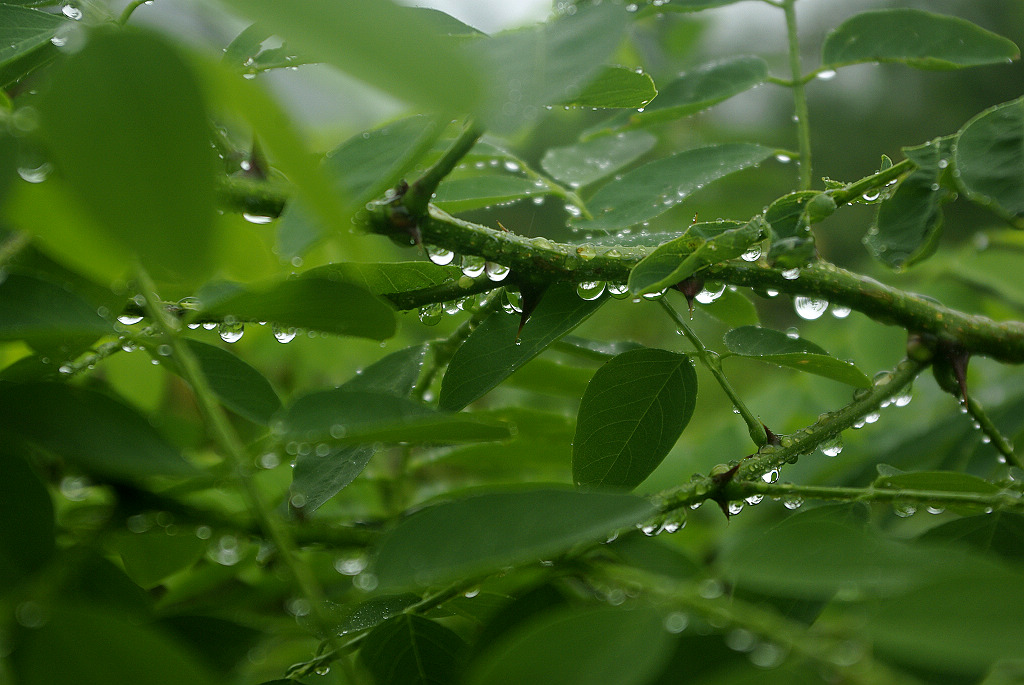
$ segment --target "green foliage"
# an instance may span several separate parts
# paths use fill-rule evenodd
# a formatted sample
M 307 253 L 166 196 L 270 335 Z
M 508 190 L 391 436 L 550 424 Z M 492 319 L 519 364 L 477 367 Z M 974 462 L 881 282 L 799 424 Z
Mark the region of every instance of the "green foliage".
M 757 30 L 787 37 L 784 54 L 709 28 L 734 0 L 559 1 L 550 20 L 489 35 L 445 13 L 384 0 L 220 0 L 195 34 L 141 3 L 0 1 L 0 663 L 0 683 L 24 684 L 491 683 L 1016 683 L 1024 569 L 1024 399 L 1020 366 L 1024 361 L 1024 101 L 1019 86 L 1020 8 L 963 3 L 961 18 L 900 7 L 848 15 L 817 44 L 803 45 L 794 0 L 761 2 Z M 341 89 L 329 123 L 310 114 Z

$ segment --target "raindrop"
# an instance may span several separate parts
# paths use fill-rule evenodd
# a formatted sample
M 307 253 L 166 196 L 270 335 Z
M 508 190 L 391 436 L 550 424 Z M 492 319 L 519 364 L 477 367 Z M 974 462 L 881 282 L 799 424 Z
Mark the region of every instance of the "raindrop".
M 366 592 L 371 592 L 377 588 L 378 584 L 378 579 L 374 574 L 367 572 L 363 572 L 353 578 L 353 584 L 356 588 Z
M 725 639 L 726 645 L 732 650 L 740 652 L 747 652 L 753 649 L 757 643 L 757 637 L 752 633 L 744 629 L 735 629 L 726 634 Z
M 166 344 L 162 344 L 158 346 L 156 351 L 158 355 L 166 357 L 172 355 L 172 349 L 170 345 Z
M 494 282 L 499 282 L 504 280 L 508 275 L 510 271 L 509 267 L 495 262 L 487 262 L 485 265 L 485 273 L 488 279 Z
M 27 182 L 35 184 L 43 182 L 48 177 L 52 170 L 52 166 L 49 162 L 45 162 L 36 167 L 18 167 L 17 171 L 20 177 Z
M 664 622 L 665 629 L 670 633 L 677 634 L 683 632 L 689 624 L 689 616 L 683 612 L 672 612 L 665 617 Z
M 616 284 L 608 284 L 606 289 L 610 296 L 616 299 L 624 299 L 629 297 L 629 290 L 627 284 L 621 283 Z
M 202 328 L 205 330 L 214 330 L 217 328 L 218 324 L 215 322 L 204 322 L 206 323 L 202 323 Z
M 643 294 L 642 297 L 647 300 L 656 300 L 662 298 L 667 291 L 667 289 L 663 289 L 661 290 Z
M 594 258 L 597 254 L 597 253 L 594 247 L 590 245 L 581 245 L 576 248 L 576 252 L 579 257 L 585 260 L 589 260 Z
M 226 566 L 232 566 L 238 563 L 240 559 L 240 553 L 237 539 L 232 535 L 223 535 L 213 544 L 208 549 L 208 556 L 217 563 Z
M 635 3 L 631 3 L 625 6 L 627 7 L 625 8 L 627 12 L 636 12 L 638 9 L 638 5 Z
M 827 69 L 819 72 L 816 76 L 818 79 L 825 80 L 830 80 L 836 76 L 836 71 L 831 69 Z
M 704 288 L 693 298 L 702 304 L 711 304 L 721 297 L 724 292 L 726 287 L 724 283 L 716 285 L 709 283 L 704 285 Z
M 779 291 L 778 290 L 770 289 L 766 289 L 765 294 L 768 298 L 772 298 L 776 297 L 779 293 Z
M 794 298 L 794 307 L 797 315 L 806 320 L 815 320 L 821 317 L 825 312 L 829 305 L 828 301 L 823 299 L 813 298 L 799 296 Z
M 706 599 L 715 599 L 722 596 L 724 592 L 723 584 L 718 580 L 714 578 L 707 578 L 699 583 L 698 588 L 698 592 L 700 596 Z
M 801 270 L 797 267 L 793 267 L 795 268 L 788 269 L 781 272 L 782 277 L 787 280 L 794 280 L 798 278 Z
M 788 495 L 783 498 L 783 504 L 787 509 L 791 510 L 795 510 L 801 507 L 803 503 L 803 498 L 797 495 Z
M 438 324 L 441 320 L 444 313 L 444 309 L 442 303 L 431 303 L 420 308 L 418 316 L 420 321 L 425 325 L 432 326 Z
M 831 312 L 832 316 L 838 319 L 843 319 L 849 316 L 852 310 L 848 307 L 839 305 L 832 305 Z
M 570 203 L 565 205 L 564 210 L 573 217 L 578 217 L 582 215 L 581 209 L 577 206 Z
M 520 171 L 520 167 L 518 163 L 510 160 L 504 161 L 504 167 L 507 171 L 512 172 L 516 172 Z
M 61 480 L 59 488 L 62 495 L 68 500 L 77 502 L 85 500 L 89 494 L 90 484 L 89 480 L 83 477 L 71 476 L 66 476 Z
M 876 190 L 874 191 L 865 192 L 862 196 L 863 200 L 868 202 L 872 202 L 878 199 L 880 195 L 879 191 Z
M 314 669 L 314 673 L 319 676 L 324 676 L 328 675 L 331 671 L 330 665 L 324 664 L 318 666 Z
M 794 339 L 799 339 L 799 332 L 797 328 L 793 327 L 786 328 L 785 334 L 787 338 Z
M 899 499 L 895 499 L 893 502 L 893 510 L 896 515 L 901 518 L 908 518 L 912 516 L 916 513 L 917 509 L 916 505 L 912 502 Z
M 742 512 L 744 506 L 742 503 L 734 502 L 730 502 L 727 508 L 729 516 L 733 516 L 738 514 Z
M 363 572 L 367 566 L 369 560 L 364 556 L 361 555 L 352 557 L 338 557 L 334 562 L 334 567 L 337 572 L 343 575 L 352 576 L 356 576 Z
M 763 500 L 764 494 L 756 494 L 748 497 L 744 500 L 747 505 L 753 506 L 759 504 Z
M 522 313 L 522 299 L 519 292 L 509 290 L 508 288 L 505 288 L 503 292 L 503 306 L 507 305 L 511 311 L 508 313 Z
M 58 372 L 64 374 L 71 374 L 74 369 L 70 364 L 64 364 L 59 367 Z
M 280 463 L 280 457 L 274 452 L 267 452 L 260 456 L 257 461 L 258 467 L 265 469 L 272 469 L 277 467 Z
M 879 419 L 881 415 L 877 412 L 873 412 L 868 414 L 863 417 L 865 424 L 875 424 Z
M 462 264 L 462 271 L 465 276 L 471 278 L 476 278 L 483 274 L 485 269 L 486 263 L 484 259 L 480 257 L 469 255 L 463 257 Z
M 255 224 L 262 225 L 271 223 L 274 218 L 273 216 L 244 212 L 242 215 L 244 219 L 250 223 Z
M 783 163 L 788 163 L 793 159 L 789 155 L 780 153 L 775 157 L 778 162 Z
M 442 266 L 450 264 L 454 258 L 454 252 L 445 248 L 432 245 L 427 245 L 425 248 L 427 255 L 431 262 Z
M 81 19 L 83 15 L 82 11 L 78 8 L 72 5 L 68 4 L 63 6 L 61 10 L 63 15 L 69 19 L 77 21 Z
M 766 642 L 762 642 L 755 647 L 748 655 L 752 664 L 760 668 L 769 669 L 776 668 L 784 661 L 786 654 L 785 649 L 780 646 L 773 643 Z
M 834 457 L 839 455 L 843 449 L 843 443 L 841 434 L 837 434 L 837 435 L 822 442 L 819 446 L 820 449 L 823 454 L 829 457 Z
M 778 480 L 779 476 L 779 469 L 774 468 L 769 471 L 763 474 L 762 474 L 761 478 L 764 482 L 769 484 L 774 483 Z
M 223 321 L 218 327 L 219 335 L 224 342 L 230 343 L 234 343 L 241 339 L 244 333 L 244 325 L 240 322 L 233 322 Z
M 898 407 L 905 407 L 912 401 L 912 388 L 907 387 L 904 392 L 898 395 L 893 398 L 893 404 Z
M 297 329 L 293 327 L 285 327 L 275 323 L 272 327 L 274 337 L 279 343 L 286 344 L 292 341 L 297 336 Z
M 139 323 L 143 318 L 142 316 L 128 315 L 123 315 L 118 317 L 117 318 L 118 322 L 124 325 L 133 325 Z
M 748 262 L 756 262 L 760 258 L 762 253 L 760 245 L 753 245 L 745 252 L 741 255 L 741 259 Z
M 892 374 L 888 371 L 880 371 L 874 376 L 872 380 L 872 384 L 876 387 L 886 385 L 891 382 L 892 378 Z
M 604 292 L 606 284 L 602 281 L 584 281 L 577 284 L 577 293 L 581 299 L 589 301 L 598 299 Z

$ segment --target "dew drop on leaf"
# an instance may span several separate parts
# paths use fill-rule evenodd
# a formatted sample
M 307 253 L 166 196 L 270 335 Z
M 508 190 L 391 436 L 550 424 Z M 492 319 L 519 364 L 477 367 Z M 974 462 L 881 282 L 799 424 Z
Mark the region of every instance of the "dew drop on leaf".
M 420 322 L 425 325 L 432 326 L 438 324 L 441 320 L 444 313 L 444 309 L 442 303 L 431 303 L 421 307 L 418 314 Z
M 781 272 L 782 277 L 787 280 L 794 280 L 798 278 L 800 274 L 800 269 L 797 267 L 793 267 L 795 268 L 788 269 Z
M 802 296 L 794 297 L 794 308 L 797 315 L 806 320 L 815 320 L 821 317 L 828 308 L 829 304 L 827 300 L 815 298 L 810 298 Z
M 716 285 L 712 284 L 706 284 L 702 289 L 693 299 L 702 304 L 711 304 L 720 298 L 724 292 L 726 287 L 724 283 Z
M 485 272 L 488 279 L 494 282 L 499 282 L 504 280 L 508 275 L 510 270 L 508 266 L 493 262 L 487 262 L 485 266 Z
M 848 307 L 843 306 L 839 305 L 832 305 L 831 312 L 832 316 L 838 319 L 843 319 L 849 316 L 852 310 Z
M 427 245 L 425 249 L 429 259 L 435 264 L 443 266 L 451 263 L 455 257 L 454 252 L 445 248 L 432 245 Z
M 741 259 L 748 262 L 756 262 L 760 258 L 762 253 L 759 245 L 754 245 L 749 248 L 741 255 Z
M 834 457 L 839 455 L 843 449 L 843 443 L 841 434 L 822 442 L 819 446 L 820 449 L 823 454 L 829 457 Z
M 229 343 L 234 343 L 241 339 L 244 333 L 244 325 L 240 322 L 231 322 L 225 321 L 220 324 L 218 328 L 219 334 L 223 341 Z
M 275 323 L 272 327 L 274 337 L 279 343 L 286 344 L 292 341 L 297 336 L 297 330 L 293 327 L 285 327 Z
M 605 283 L 602 281 L 584 281 L 577 284 L 577 293 L 581 299 L 589 301 L 595 300 L 603 294 L 605 289 Z
M 463 256 L 462 265 L 462 271 L 464 276 L 471 278 L 476 278 L 483 274 L 486 264 L 483 258 L 472 255 Z

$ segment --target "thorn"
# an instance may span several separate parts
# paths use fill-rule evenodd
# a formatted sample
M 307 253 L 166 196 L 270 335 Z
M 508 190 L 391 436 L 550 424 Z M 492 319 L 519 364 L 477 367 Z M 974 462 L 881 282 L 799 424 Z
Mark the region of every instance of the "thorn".
M 505 232 L 509 232 L 509 230 L 499 221 L 496 222 L 501 230 Z
M 528 281 L 523 281 L 519 286 L 521 301 L 521 312 L 519 328 L 517 332 L 515 340 L 519 341 L 523 328 L 541 300 L 548 287 L 548 283 L 538 284 L 532 283 Z
M 764 427 L 767 438 L 767 444 L 775 446 L 781 446 L 781 439 L 775 434 L 762 422 L 762 426 Z
M 690 276 L 678 283 L 673 287 L 682 293 L 686 298 L 691 319 L 693 318 L 694 308 L 693 302 L 695 298 L 704 288 L 704 279 L 694 276 Z
M 970 353 L 961 344 L 941 341 L 937 351 L 941 353 L 943 359 L 953 373 L 965 405 L 968 403 L 968 394 L 966 374 L 968 365 L 970 358 Z

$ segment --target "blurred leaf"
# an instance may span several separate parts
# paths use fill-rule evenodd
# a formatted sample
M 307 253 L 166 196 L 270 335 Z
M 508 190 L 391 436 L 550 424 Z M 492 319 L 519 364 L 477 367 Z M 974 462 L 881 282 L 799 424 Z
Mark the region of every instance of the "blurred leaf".
M 344 445 L 328 444 L 324 454 L 322 449 L 298 454 L 295 459 L 290 491 L 294 495 L 300 495 L 304 513 L 308 514 L 314 511 L 358 477 L 377 449 L 372 445 Z M 405 399 L 410 395 L 420 374 L 427 350 L 426 344 L 407 348 L 387 355 L 341 386 L 346 391 L 365 391 L 388 394 Z
M 642 348 L 642 344 L 631 341 L 608 341 L 588 339 L 573 335 L 567 335 L 557 342 L 555 346 L 562 351 L 567 351 L 578 356 L 588 358 L 595 361 L 603 362 L 626 351 Z
M 341 281 L 357 285 L 376 295 L 390 300 L 400 296 L 427 290 L 455 282 L 463 275 L 459 266 L 442 266 L 424 261 L 418 262 L 375 263 L 336 263 L 314 268 L 304 272 L 303 276 L 307 278 L 315 277 Z
M 690 419 L 696 403 L 697 381 L 696 373 L 689 357 L 663 350 L 646 348 L 622 353 L 597 370 L 581 400 L 575 436 L 573 440 L 572 465 L 574 482 L 583 487 L 634 488 L 649 476 L 673 447 Z
M 157 624 L 160 628 L 170 632 L 177 640 L 190 648 L 191 654 L 200 658 L 211 667 L 225 673 L 233 670 L 245 658 L 261 639 L 262 633 L 256 629 L 233 621 L 211 616 L 182 614 L 182 615 L 163 617 Z M 287 685 L 295 685 L 293 680 Z
M 967 196 L 973 201 L 984 205 L 1019 228 L 1024 228 L 1024 141 L 1024 97 L 986 110 L 967 123 L 960 131 L 953 146 L 955 156 L 956 180 Z
M 55 72 L 37 106 L 43 135 L 55 166 L 82 207 L 107 234 L 132 252 L 157 279 L 173 283 L 199 283 L 213 268 L 210 246 L 215 242 L 215 157 L 209 143 L 209 124 L 201 92 L 190 67 L 171 44 L 153 34 L 134 32 L 96 32 L 81 50 L 68 58 Z
M 194 340 L 188 339 L 187 344 L 198 363 L 211 388 L 224 406 L 241 416 L 261 425 L 268 425 L 271 417 L 282 407 L 276 392 L 265 377 L 249 364 L 225 349 Z M 169 361 L 174 362 L 173 356 Z
M 937 139 L 920 147 L 903 149 L 906 156 L 919 167 L 900 183 L 891 197 L 884 200 L 879 206 L 875 224 L 863 240 L 872 256 L 894 269 L 907 267 L 930 256 L 936 250 L 943 218 L 940 204 L 949 198 L 950 193 L 939 185 L 939 181 L 952 155 L 952 137 Z
M 644 107 L 658 94 L 653 81 L 648 74 L 625 67 L 607 66 L 578 95 L 560 103 L 568 106 L 598 108 L 637 108 Z
M 0 596 L 6 589 L 12 589 L 23 579 L 32 575 L 45 563 L 53 552 L 55 538 L 53 505 L 46 487 L 25 460 L 15 455 L 10 446 L 4 445 L 0 450 L 0 472 L 3 476 L 0 480 L 0 588 Z
M 766 62 L 758 56 L 740 55 L 702 65 L 684 73 L 661 87 L 656 98 L 641 112 L 630 115 L 629 124 L 644 125 L 678 119 L 703 110 L 763 83 L 769 74 Z
M 542 195 L 548 192 L 547 186 L 543 184 L 539 188 L 534 181 L 523 176 L 492 173 L 445 180 L 438 188 L 433 202 L 442 209 L 452 214 L 513 201 L 536 195 Z
M 198 472 L 156 432 L 148 420 L 130 408 L 99 392 L 55 383 L 32 383 L 24 384 L 0 383 L 0 424 L 8 434 L 18 436 L 60 456 L 90 474 L 114 481 L 131 481 L 152 476 L 194 476 Z
M 982 676 L 995 660 L 1024 658 L 1024 647 L 1019 639 L 1017 619 L 1024 611 L 1024 577 L 1004 571 L 973 569 L 969 572 L 941 579 L 914 589 L 904 595 L 870 605 L 865 627 L 875 650 L 901 662 L 977 678 Z
M 189 530 L 173 534 L 161 527 L 156 527 L 143 533 L 127 532 L 122 533 L 115 538 L 114 546 L 122 561 L 127 575 L 137 584 L 146 589 L 150 589 L 158 585 L 164 578 L 192 564 L 203 555 L 207 543 L 197 537 Z
M 217 320 L 232 316 L 238 321 L 271 321 L 283 326 L 317 330 L 331 333 L 383 340 L 394 335 L 396 328 L 395 316 L 390 306 L 362 288 L 317 274 L 305 275 L 260 287 L 234 289 L 219 297 L 200 297 L 203 301 L 200 311 L 192 318 Z
M 224 4 L 268 28 L 308 59 L 328 63 L 392 95 L 431 110 L 458 113 L 472 112 L 479 101 L 481 80 L 471 61 L 459 54 L 454 44 L 434 32 L 429 21 L 421 14 L 409 12 L 386 0 L 368 3 L 357 0 L 339 0 L 327 4 L 313 0 L 294 0 L 285 6 L 272 0 L 224 0 Z
M 650 5 L 645 8 L 644 13 L 657 13 L 671 11 L 686 13 L 733 4 L 743 0 L 667 0 L 669 1 L 660 5 L 661 6 Z
M 483 119 L 487 129 L 498 134 L 513 133 L 539 116 L 544 105 L 555 105 L 582 95 L 587 85 L 595 80 L 605 63 L 619 44 L 627 24 L 624 7 L 606 3 L 600 6 L 580 6 L 574 15 L 561 17 L 539 25 L 505 32 L 475 42 L 467 46 L 470 58 L 477 63 L 491 85 L 491 91 Z
M 424 404 L 390 394 L 349 389 L 343 386 L 332 390 L 315 392 L 296 399 L 274 423 L 275 430 L 294 440 L 354 443 L 387 442 L 437 443 L 441 444 L 508 439 L 510 432 L 507 425 L 481 419 L 473 414 L 440 412 Z
M 500 311 L 494 312 L 476 328 L 454 354 L 443 378 L 438 400 L 440 408 L 458 410 L 481 397 L 595 312 L 606 301 L 604 297 L 589 301 L 580 298 L 571 284 L 555 284 L 549 288 L 517 338 L 519 318 Z
M 822 50 L 822 64 L 831 68 L 862 62 L 897 62 L 921 69 L 952 69 L 989 64 L 1000 64 L 1019 57 L 1019 49 L 1009 40 L 960 18 L 930 13 L 916 9 L 901 8 L 863 12 L 848 19 L 826 36 Z
M 995 554 L 1009 561 L 1018 563 L 1024 560 L 1024 516 L 1005 512 L 995 512 L 988 514 L 984 514 L 956 519 L 930 529 L 921 535 L 919 539 L 924 542 L 954 542 L 963 543 L 978 551 Z
M 541 358 L 536 358 L 509 376 L 506 382 L 509 386 L 523 389 L 538 393 L 575 399 L 581 397 L 593 374 L 593 369 L 563 363 Z
M 408 607 L 420 601 L 420 597 L 412 592 L 396 595 L 384 595 L 370 598 L 352 606 L 328 602 L 326 607 L 327 621 L 332 635 L 339 636 L 374 628 L 388 619 L 401 613 Z M 299 621 L 316 632 L 320 638 L 326 638 L 311 616 L 306 616 Z
M 16 6 L 9 4 L 0 4 L 0 66 L 6 65 L 40 47 L 48 45 L 60 26 L 64 24 L 66 20 L 63 16 L 44 12 L 26 7 Z
M 613 173 L 637 159 L 653 148 L 657 140 L 653 135 L 642 131 L 626 131 L 594 138 L 571 146 L 550 148 L 546 152 L 541 161 L 542 168 L 559 181 L 575 186 L 584 186 Z
M 655 508 L 646 500 L 632 495 L 594 492 L 578 492 L 566 489 L 534 489 L 486 493 L 447 502 L 426 508 L 401 521 L 379 544 L 373 567 L 382 587 L 440 584 L 452 580 L 468 578 L 511 566 L 532 563 L 561 554 L 578 544 L 598 541 L 617 529 L 632 526 L 652 515 Z
M 62 345 L 72 348 L 77 344 L 87 345 L 101 336 L 114 334 L 114 330 L 110 323 L 98 315 L 93 307 L 74 293 L 51 283 L 26 275 L 10 273 L 0 283 L 0 340 L 23 340 L 36 349 L 41 351 L 58 348 Z
M 852 363 L 834 358 L 818 346 L 802 338 L 792 338 L 781 332 L 756 326 L 744 326 L 728 331 L 724 337 L 726 348 L 735 355 L 757 359 L 764 362 L 792 368 L 862 388 L 871 388 L 871 380 Z
M 873 482 L 874 487 L 889 489 L 907 489 L 946 492 L 976 493 L 991 494 L 1001 491 L 999 487 L 983 479 L 969 474 L 947 471 L 920 472 L 901 473 L 893 475 L 882 475 Z
M 371 674 L 375 685 L 431 685 L 457 682 L 462 670 L 464 643 L 456 633 L 434 621 L 412 614 L 404 614 L 389 619 L 372 630 L 363 641 L 359 653 L 359 659 Z
M 664 627 L 661 614 L 652 608 L 636 607 L 631 608 L 599 606 L 583 608 L 567 608 L 546 612 L 523 623 L 485 647 L 473 664 L 467 682 L 476 685 L 520 685 L 524 683 L 557 683 L 561 685 L 589 685 L 593 683 L 615 683 L 619 685 L 642 685 L 656 675 L 667 660 L 674 638 Z
M 595 231 L 612 231 L 637 224 L 660 215 L 700 188 L 715 180 L 737 171 L 757 164 L 771 155 L 771 149 L 754 144 L 740 143 L 730 143 L 688 150 L 646 164 L 601 187 L 587 203 L 590 211 L 595 218 L 589 221 L 580 219 L 574 222 L 578 230 Z
M 730 287 L 726 287 L 722 294 L 710 304 L 702 306 L 699 310 L 734 328 L 745 326 L 759 326 L 760 320 L 755 305 L 749 298 L 739 291 Z
M 12 656 L 19 683 L 26 685 L 53 685 L 57 683 L 76 683 L 80 685 L 109 685 L 113 683 L 131 683 L 135 685 L 177 685 L 188 682 L 197 685 L 211 685 L 216 682 L 206 670 L 189 652 L 148 625 L 140 625 L 135 617 L 101 610 L 62 605 L 53 608 L 53 614 L 44 625 L 25 634 L 24 640 Z
M 743 255 L 751 245 L 762 238 L 767 228 L 762 216 L 758 215 L 746 223 L 704 223 L 692 225 L 683 236 L 660 246 L 643 259 L 631 270 L 628 283 L 631 294 L 635 296 L 648 293 L 661 291 L 678 283 L 705 267 Z

